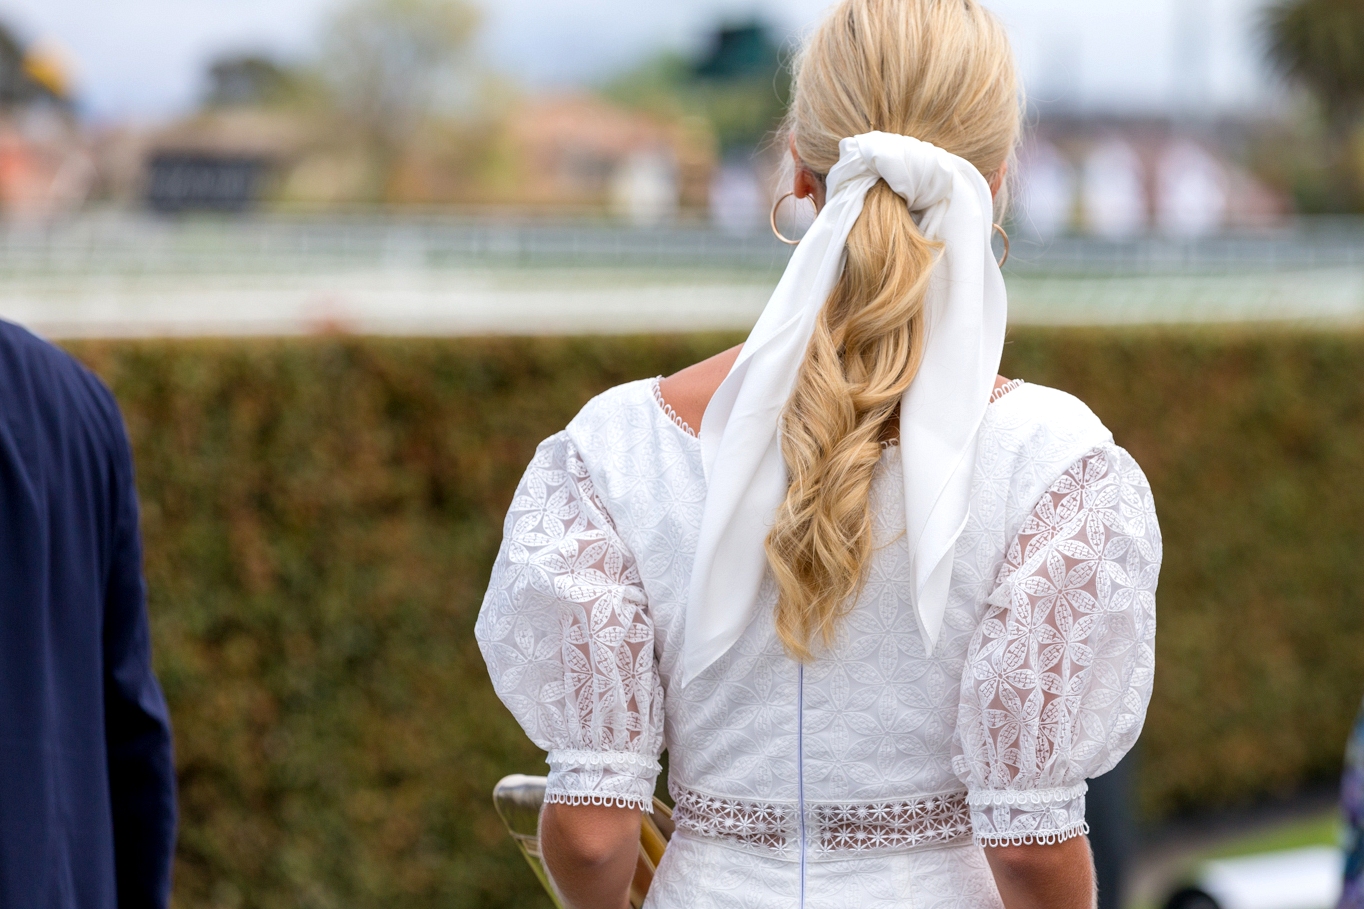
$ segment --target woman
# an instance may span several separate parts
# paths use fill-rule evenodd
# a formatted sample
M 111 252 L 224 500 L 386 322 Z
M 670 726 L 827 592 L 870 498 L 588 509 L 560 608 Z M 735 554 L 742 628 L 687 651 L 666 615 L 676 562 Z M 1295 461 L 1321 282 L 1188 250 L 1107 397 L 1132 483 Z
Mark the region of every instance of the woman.
M 547 756 L 551 770 L 541 828 L 542 852 L 563 899 L 573 909 L 622 909 L 664 747 L 677 828 L 648 895 L 652 909 L 724 907 L 1091 907 L 1094 895 L 1084 816 L 1085 779 L 1112 768 L 1138 737 L 1153 681 L 1154 601 L 1161 540 L 1143 473 L 1082 402 L 1055 390 L 996 378 L 1004 338 L 1005 286 L 990 247 L 993 208 L 1020 130 L 1015 70 L 1003 28 L 976 0 L 842 0 L 810 39 L 798 64 L 789 129 L 797 194 L 821 210 L 746 344 L 672 376 L 608 390 L 539 448 L 514 499 L 476 632 L 500 696 Z

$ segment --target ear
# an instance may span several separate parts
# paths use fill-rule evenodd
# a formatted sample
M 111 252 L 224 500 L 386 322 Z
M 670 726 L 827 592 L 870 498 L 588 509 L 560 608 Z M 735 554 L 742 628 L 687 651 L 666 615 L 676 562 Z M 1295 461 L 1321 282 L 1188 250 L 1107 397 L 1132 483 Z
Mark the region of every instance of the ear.
M 797 199 L 812 199 L 818 211 L 823 206 L 825 199 L 825 188 L 823 183 L 802 160 L 796 150 L 793 136 L 788 136 L 788 143 L 794 166 L 794 178 L 792 190 Z
M 788 133 L 788 147 L 794 166 L 794 180 L 792 189 L 796 197 L 800 199 L 808 198 L 813 192 L 812 182 L 808 168 L 804 164 L 797 151 L 793 134 Z
M 793 191 L 796 197 L 800 199 L 813 198 L 817 204 L 822 203 L 820 198 L 823 188 L 812 172 L 804 164 L 798 164 L 794 179 Z
M 1008 173 L 1008 163 L 1006 160 L 989 180 L 989 187 L 991 192 L 992 198 L 997 197 L 1003 185 Z

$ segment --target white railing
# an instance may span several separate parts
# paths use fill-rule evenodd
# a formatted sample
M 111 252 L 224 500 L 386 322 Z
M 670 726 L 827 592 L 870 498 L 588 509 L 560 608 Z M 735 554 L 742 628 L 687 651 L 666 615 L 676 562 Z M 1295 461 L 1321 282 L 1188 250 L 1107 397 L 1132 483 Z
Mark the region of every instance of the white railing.
M 324 330 L 451 334 L 497 332 L 538 333 L 746 328 L 753 323 L 791 253 L 768 234 L 731 236 L 698 224 L 636 229 L 600 220 L 556 220 L 433 213 L 179 218 L 102 212 L 44 225 L 0 225 L 0 314 L 54 335 L 269 334 Z M 1311 321 L 1336 325 L 1364 322 L 1364 221 L 1306 221 L 1279 232 L 1220 236 L 1194 241 L 1148 238 L 1119 243 L 1071 237 L 1043 243 L 1016 237 L 1007 274 L 1014 323 L 1097 324 L 1152 322 Z
M 417 269 L 481 266 L 573 265 L 646 267 L 699 266 L 780 269 L 790 251 L 765 232 L 737 236 L 699 225 L 644 228 L 624 226 L 604 220 L 552 220 L 509 216 L 441 214 L 264 215 L 170 218 L 106 211 L 45 224 L 0 224 L 0 274 L 26 272 L 247 271 L 386 267 Z M 1364 267 L 1364 220 L 1306 220 L 1278 231 L 1221 235 L 1197 241 L 1150 237 L 1118 242 L 1068 236 L 1045 242 L 1016 237 L 1009 268 L 1019 274 L 1049 273 L 1095 275 L 1212 274 Z

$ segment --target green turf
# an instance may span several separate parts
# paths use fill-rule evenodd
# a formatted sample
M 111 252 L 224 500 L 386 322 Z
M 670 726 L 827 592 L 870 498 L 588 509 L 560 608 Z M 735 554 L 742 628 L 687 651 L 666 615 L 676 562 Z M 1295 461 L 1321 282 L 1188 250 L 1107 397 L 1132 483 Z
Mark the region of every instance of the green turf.
M 1199 860 L 1229 858 L 1315 846 L 1336 845 L 1340 843 L 1341 825 L 1339 812 L 1332 810 L 1312 817 L 1296 820 L 1273 828 L 1257 830 L 1199 856 Z

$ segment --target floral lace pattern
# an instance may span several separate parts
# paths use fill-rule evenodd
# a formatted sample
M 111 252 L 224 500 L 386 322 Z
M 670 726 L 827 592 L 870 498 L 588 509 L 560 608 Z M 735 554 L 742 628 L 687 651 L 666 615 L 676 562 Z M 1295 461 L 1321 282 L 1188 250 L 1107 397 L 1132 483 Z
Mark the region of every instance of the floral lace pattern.
M 542 444 L 516 495 L 476 632 L 498 693 L 551 762 L 550 800 L 647 807 L 666 741 L 673 792 L 705 793 L 703 804 L 679 797 L 679 820 L 692 813 L 665 855 L 648 902 L 651 909 L 788 908 L 803 891 L 807 906 L 1000 907 L 980 846 L 932 840 L 969 827 L 980 843 L 1044 842 L 1083 831 L 1084 779 L 1106 771 L 1136 739 L 1151 691 L 1155 577 L 1161 550 L 1149 490 L 1139 469 L 1083 404 L 1060 392 L 1024 383 L 988 407 L 977 448 L 972 508 L 956 549 L 948 607 L 938 645 L 926 653 L 904 580 L 909 570 L 898 449 L 886 450 L 871 487 L 875 547 L 864 590 L 830 646 L 801 670 L 789 659 L 761 611 L 731 650 L 685 688 L 677 684 L 690 572 L 707 489 L 700 443 L 660 409 L 653 380 L 616 387 L 588 404 L 566 430 Z M 964 788 L 968 791 L 945 815 L 912 807 Z M 803 801 L 805 837 L 791 836 Z M 762 609 L 776 601 L 769 584 Z
M 830 856 L 904 850 L 954 842 L 972 835 L 966 792 L 895 801 L 815 804 L 807 807 L 807 837 L 814 860 Z M 669 789 L 676 802 L 673 817 L 678 829 L 693 835 L 721 841 L 743 848 L 769 851 L 778 857 L 788 857 L 797 849 L 801 832 L 798 805 L 709 796 L 684 787 L 673 786 Z
M 972 831 L 965 791 L 894 802 L 815 805 L 810 808 L 815 832 L 813 839 L 817 852 L 829 854 L 898 851 L 930 845 L 939 845 L 971 837 Z
M 1075 462 L 1049 487 L 1009 545 L 996 589 L 970 648 L 958 724 L 964 752 L 978 758 L 958 757 L 957 769 L 970 783 L 977 839 L 984 843 L 1051 842 L 1084 832 L 1084 778 L 1107 772 L 1136 741 L 1151 691 L 1154 669 L 1155 590 L 1161 555 L 1161 540 L 1147 482 L 1128 454 L 1116 448 L 1102 448 Z
M 784 856 L 799 833 L 799 821 L 795 805 L 758 802 L 750 800 L 709 796 L 684 787 L 669 787 L 675 803 L 673 819 L 678 829 L 698 836 L 727 841 L 741 846 L 772 850 Z
M 636 569 L 595 493 L 590 476 L 578 453 L 555 437 L 540 446 L 517 491 L 505 522 L 504 541 L 475 631 L 499 695 L 518 716 L 534 742 L 549 753 L 550 774 L 546 801 L 625 805 L 651 810 L 654 781 L 660 769 L 663 693 L 654 665 L 654 628 Z

